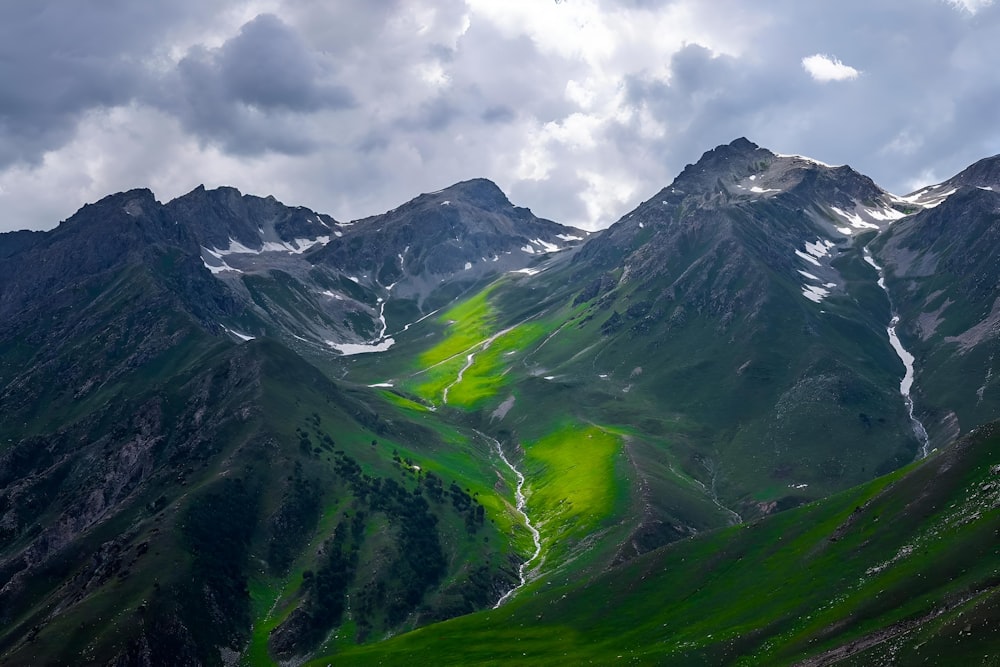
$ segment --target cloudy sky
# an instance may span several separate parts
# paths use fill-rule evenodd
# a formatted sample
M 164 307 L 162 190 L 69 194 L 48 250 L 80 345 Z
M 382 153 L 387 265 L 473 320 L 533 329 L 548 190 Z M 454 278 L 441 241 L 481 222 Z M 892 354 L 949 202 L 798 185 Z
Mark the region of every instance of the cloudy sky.
M 978 158 L 1000 153 L 1000 5 L 987 0 L 372 0 L 34 0 L 0 2 L 0 229 L 51 228 L 83 204 L 131 187 L 150 187 L 163 202 L 201 185 L 230 185 L 347 220 L 388 210 L 418 194 L 481 175 L 497 182 L 515 202 L 542 216 L 592 229 L 607 226 L 662 187 L 704 151 L 742 135 L 777 152 L 806 154 L 829 163 L 848 163 L 897 194 L 949 177 Z

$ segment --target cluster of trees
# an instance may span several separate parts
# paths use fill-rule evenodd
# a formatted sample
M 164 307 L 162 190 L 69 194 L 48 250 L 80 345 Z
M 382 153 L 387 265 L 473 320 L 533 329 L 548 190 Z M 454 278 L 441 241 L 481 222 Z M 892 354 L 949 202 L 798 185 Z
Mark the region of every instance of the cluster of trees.
M 466 529 L 471 534 L 475 534 L 485 522 L 485 509 L 476 498 L 477 494 L 472 494 L 458 486 L 456 482 L 452 481 L 446 493 L 450 498 L 452 506 L 458 513 L 464 514 Z M 414 466 L 412 460 L 400 458 L 398 452 L 393 451 L 393 460 L 411 473 L 416 471 L 419 485 L 417 491 L 422 487 L 423 492 L 435 503 L 444 503 L 445 496 L 444 481 L 432 471 L 424 472 Z
M 358 641 L 377 629 L 397 628 L 416 614 L 436 615 L 425 603 L 426 595 L 440 584 L 448 570 L 438 519 L 451 511 L 462 517 L 468 533 L 475 534 L 485 522 L 485 507 L 466 489 L 393 454 L 393 459 L 402 470 L 401 479 L 366 472 L 357 459 L 335 445 L 334 440 L 320 428 L 321 419 L 314 412 L 296 431 L 302 453 L 311 457 L 325 450 L 334 454 L 330 459 L 334 479 L 320 487 L 319 480 L 306 476 L 298 463 L 271 523 L 271 539 L 267 556 L 272 572 L 286 571 L 314 530 L 332 488 L 347 505 L 331 537 L 320 547 L 314 569 L 304 573 L 300 604 L 270 638 L 275 654 L 288 657 L 318 646 L 331 631 L 345 623 L 350 592 L 350 619 L 356 624 Z M 473 606 L 458 589 L 449 592 L 450 605 L 465 611 Z M 478 581 L 475 604 L 490 585 Z M 391 539 L 385 539 L 385 531 L 391 531 Z
M 242 637 L 250 623 L 250 605 L 247 567 L 259 503 L 259 491 L 241 479 L 224 478 L 215 485 L 215 489 L 194 499 L 181 519 L 182 532 L 189 551 L 192 555 L 191 580 L 180 590 L 180 596 L 188 598 L 185 606 L 189 612 L 203 618 L 192 618 L 189 627 L 200 646 L 211 646 L 219 634 L 225 637 Z
M 323 492 L 317 479 L 304 476 L 301 463 L 296 461 L 292 477 L 284 493 L 278 509 L 271 519 L 268 526 L 268 541 L 266 559 L 272 574 L 279 574 L 287 572 L 297 554 L 304 546 L 312 534 L 320 515 L 322 507 Z

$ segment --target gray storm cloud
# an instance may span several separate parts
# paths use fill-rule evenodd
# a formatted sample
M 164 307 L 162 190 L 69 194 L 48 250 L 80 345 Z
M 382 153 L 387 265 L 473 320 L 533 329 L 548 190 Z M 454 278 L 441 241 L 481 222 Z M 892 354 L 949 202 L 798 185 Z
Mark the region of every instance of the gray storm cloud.
M 517 203 L 558 221 L 593 228 L 606 226 L 660 188 L 703 151 L 742 135 L 777 151 L 809 154 L 831 163 L 848 162 L 891 190 L 905 191 L 929 179 L 946 177 L 982 156 L 1000 152 L 1000 131 L 994 121 L 1000 90 L 994 71 L 1000 51 L 1000 10 L 990 2 L 907 1 L 822 3 L 655 0 L 575 0 L 564 2 L 465 0 L 424 1 L 184 0 L 168 3 L 109 3 L 96 0 L 41 0 L 0 6 L 0 229 L 50 227 L 84 203 L 128 187 L 150 187 L 164 200 L 200 184 L 227 185 L 350 218 L 384 211 L 420 193 L 478 176 L 494 179 Z

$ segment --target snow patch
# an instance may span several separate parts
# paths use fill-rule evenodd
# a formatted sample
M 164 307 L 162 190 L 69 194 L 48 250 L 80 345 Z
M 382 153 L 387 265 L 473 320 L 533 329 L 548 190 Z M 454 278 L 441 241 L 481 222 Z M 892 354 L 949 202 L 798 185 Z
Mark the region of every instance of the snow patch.
M 798 269 L 798 273 L 799 273 L 805 277 L 816 281 L 819 282 L 820 280 L 818 277 L 812 274 L 805 271 L 799 270 Z
M 472 263 L 470 262 L 466 262 L 464 265 L 464 270 L 471 270 L 472 268 Z
M 847 221 L 853 228 L 860 229 L 880 229 L 879 226 L 864 220 L 856 213 L 851 213 L 833 206 L 830 206 L 831 210 L 838 216 Z
M 221 262 L 221 266 L 214 266 L 210 265 L 203 260 L 203 263 L 206 268 L 209 269 L 212 274 L 217 274 L 228 271 L 238 273 L 243 273 L 243 271 L 230 266 L 224 261 Z
M 248 341 L 253 340 L 256 338 L 250 335 L 241 333 L 237 331 L 224 327 L 227 332 L 233 335 L 243 341 Z
M 799 250 L 795 250 L 795 254 L 799 257 L 809 262 L 818 267 L 822 266 L 819 261 L 815 258 Z
M 891 207 L 884 207 L 876 209 L 864 208 L 865 212 L 870 216 L 876 220 L 893 221 L 900 219 L 908 215 Z
M 394 385 L 390 382 L 382 382 L 380 383 L 369 384 L 368 387 L 375 388 L 392 388 Z
M 816 259 L 829 256 L 829 250 L 836 246 L 835 244 L 828 240 L 818 238 L 816 242 L 805 242 L 805 250 Z
M 565 241 L 582 241 L 584 238 L 567 234 L 557 234 L 555 237 Z
M 529 276 L 534 276 L 541 272 L 539 269 L 527 268 L 522 268 L 522 269 L 511 271 L 511 273 L 518 273 L 525 274 Z
M 837 168 L 836 166 L 825 163 L 810 157 L 794 154 L 779 154 L 775 153 L 775 156 L 781 158 L 788 158 L 807 162 L 813 164 L 829 168 Z
M 825 297 L 829 296 L 829 291 L 822 287 L 807 285 L 802 285 L 802 292 L 804 297 L 816 303 L 821 302 Z
M 547 252 L 557 252 L 563 249 L 562 248 L 554 244 L 545 241 L 540 239 L 535 239 L 531 242 L 543 248 Z
M 390 337 L 383 340 L 377 343 L 362 344 L 346 343 L 338 343 L 328 340 L 324 341 L 328 346 L 338 351 L 344 356 L 348 356 L 367 353 L 373 353 L 386 351 L 394 345 L 394 339 Z
M 908 412 L 913 432 L 921 443 L 921 457 L 926 457 L 929 452 L 929 439 L 925 427 L 915 414 L 915 407 L 911 394 L 911 390 L 915 375 L 914 363 L 916 358 L 904 348 L 896 330 L 900 319 L 896 313 L 892 312 L 890 321 L 886 330 L 890 345 L 904 365 L 904 375 L 899 386 L 899 390 L 904 400 L 904 404 Z M 877 271 L 879 277 L 877 283 L 891 300 L 891 296 L 885 283 L 885 271 L 873 258 L 868 247 L 864 246 L 863 255 L 865 261 Z
M 440 203 L 441 206 L 447 206 L 451 204 L 450 200 L 446 200 Z
M 218 257 L 234 254 L 248 254 L 259 255 L 265 252 L 287 252 L 299 255 L 315 245 L 324 245 L 330 242 L 330 236 L 320 236 L 314 239 L 296 238 L 291 243 L 270 241 L 264 243 L 260 249 L 252 249 L 230 237 L 228 247 L 224 249 L 204 249 L 212 255 Z
M 957 191 L 957 187 L 942 193 L 933 192 L 939 189 L 942 186 L 937 185 L 924 188 L 906 196 L 900 196 L 892 195 L 894 201 L 920 206 L 924 208 L 933 208 L 941 204 L 949 197 Z
M 530 245 L 526 245 L 520 248 L 523 252 L 530 254 L 535 254 L 535 250 Z

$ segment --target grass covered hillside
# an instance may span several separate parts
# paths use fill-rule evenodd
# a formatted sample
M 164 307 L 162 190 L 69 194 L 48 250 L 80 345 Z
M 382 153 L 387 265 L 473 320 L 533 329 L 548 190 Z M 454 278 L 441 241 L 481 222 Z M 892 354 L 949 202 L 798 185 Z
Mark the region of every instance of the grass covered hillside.
M 996 664 L 1000 643 L 995 631 L 1000 618 L 1000 429 L 993 423 L 919 463 L 831 497 L 745 525 L 714 531 L 650 552 L 588 580 L 559 586 L 542 586 L 502 607 L 423 628 L 376 645 L 353 648 L 309 664 L 472 664 L 850 665 Z

